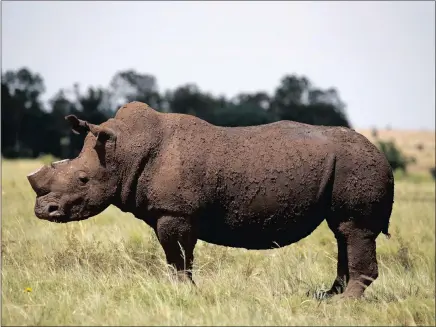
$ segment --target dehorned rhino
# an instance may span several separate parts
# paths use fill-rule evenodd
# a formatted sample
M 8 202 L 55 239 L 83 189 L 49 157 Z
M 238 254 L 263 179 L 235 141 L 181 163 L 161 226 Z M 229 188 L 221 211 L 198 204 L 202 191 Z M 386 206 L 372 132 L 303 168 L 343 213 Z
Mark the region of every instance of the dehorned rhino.
M 193 250 L 198 240 L 225 246 L 252 249 L 268 249 L 285 246 L 298 241 L 312 233 L 325 218 L 337 241 L 338 249 L 337 275 L 331 288 L 325 295 L 342 294 L 347 297 L 359 297 L 378 275 L 376 255 L 376 238 L 381 233 L 388 235 L 388 227 L 393 205 L 394 187 L 393 173 L 385 156 L 363 136 L 351 129 L 340 127 L 316 126 L 289 121 L 283 121 L 252 127 L 219 127 L 190 115 L 158 112 L 141 102 L 132 102 L 119 109 L 114 117 L 97 126 L 71 115 L 66 117 L 75 133 L 86 135 L 83 148 L 77 158 L 64 160 L 41 168 L 27 177 L 37 196 L 34 211 L 38 218 L 54 222 L 79 221 L 96 215 L 112 205 L 144 221 L 154 230 L 165 253 L 168 264 L 174 266 L 179 276 L 192 281 Z

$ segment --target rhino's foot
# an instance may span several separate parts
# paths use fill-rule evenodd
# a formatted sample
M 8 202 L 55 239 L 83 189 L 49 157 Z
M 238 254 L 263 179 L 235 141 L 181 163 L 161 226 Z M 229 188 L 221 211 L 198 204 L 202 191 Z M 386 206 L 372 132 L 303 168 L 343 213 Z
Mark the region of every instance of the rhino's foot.
M 192 277 L 192 273 L 191 271 L 187 271 L 181 270 L 182 271 L 177 271 L 175 272 L 177 279 L 179 282 L 188 283 L 194 286 L 197 286 L 195 282 Z
M 335 297 L 336 299 L 341 301 L 350 300 L 356 300 L 364 298 L 365 296 L 362 291 L 362 293 L 356 294 L 345 294 L 347 293 L 340 294 Z
M 364 297 L 364 292 L 367 287 L 371 284 L 374 279 L 369 278 L 369 279 L 365 276 L 364 275 L 360 275 L 358 279 L 351 280 L 347 287 L 347 288 L 343 294 L 341 294 L 341 298 L 344 299 L 359 299 Z
M 332 292 L 331 290 L 317 290 L 319 291 L 315 291 L 312 297 L 316 300 L 319 301 L 323 301 L 331 299 L 338 300 L 358 299 L 364 297 L 363 292 L 360 292 L 359 290 L 355 292 L 343 293 Z

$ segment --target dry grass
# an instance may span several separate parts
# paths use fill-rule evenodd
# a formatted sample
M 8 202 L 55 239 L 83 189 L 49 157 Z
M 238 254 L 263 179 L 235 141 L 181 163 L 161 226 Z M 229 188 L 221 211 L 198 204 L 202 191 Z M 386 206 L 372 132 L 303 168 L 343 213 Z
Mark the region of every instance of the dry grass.
M 393 140 L 404 154 L 416 158 L 416 163 L 410 165 L 407 170 L 413 173 L 417 173 L 428 174 L 430 168 L 434 168 L 436 159 L 435 154 L 435 131 L 417 131 L 409 130 L 411 131 L 393 130 L 378 130 L 378 134 L 377 138 L 384 141 Z M 372 134 L 372 130 L 368 129 L 357 129 L 358 132 L 362 134 L 374 143 L 375 139 Z
M 169 276 L 162 251 L 149 227 L 140 221 L 112 207 L 99 215 L 86 221 L 67 224 L 54 224 L 39 220 L 33 215 L 34 195 L 24 176 L 41 164 L 33 161 L 3 162 L 2 171 L 2 325 L 249 325 L 435 325 L 435 186 L 433 181 L 414 183 L 403 180 L 397 183 L 396 190 L 399 197 L 395 203 L 391 226 L 392 239 L 388 240 L 381 235 L 377 241 L 381 277 L 366 291 L 366 298 L 360 301 L 342 301 L 332 300 L 318 302 L 307 294 L 330 286 L 335 273 L 336 259 L 336 246 L 331 232 L 324 223 L 313 234 L 296 244 L 278 250 L 262 251 L 249 251 L 216 246 L 200 242 L 196 250 L 196 262 L 194 276 L 198 285 L 197 290 L 186 284 L 174 283 Z M 424 197 L 431 201 L 418 202 L 412 199 Z M 28 286 L 32 292 L 24 291 Z

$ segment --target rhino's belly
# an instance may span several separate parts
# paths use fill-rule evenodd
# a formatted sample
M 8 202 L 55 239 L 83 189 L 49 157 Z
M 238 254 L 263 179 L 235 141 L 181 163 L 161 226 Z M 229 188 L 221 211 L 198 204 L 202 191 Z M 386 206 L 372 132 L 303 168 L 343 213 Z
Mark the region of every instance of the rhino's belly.
M 224 196 L 219 197 L 218 204 L 207 209 L 199 220 L 199 238 L 207 242 L 227 246 L 251 249 L 268 249 L 280 246 L 285 246 L 296 242 L 309 235 L 322 221 L 324 217 L 325 204 L 323 200 L 318 197 L 322 190 L 321 173 L 313 173 L 311 184 L 306 182 L 303 174 L 299 174 L 286 178 L 280 176 L 272 181 L 265 180 L 254 185 L 246 183 L 234 184 L 229 183 Z
M 315 230 L 323 220 L 323 214 L 315 207 L 297 216 L 291 216 L 284 213 L 277 213 L 276 215 L 262 216 L 257 215 L 251 216 L 235 214 L 230 214 L 218 216 L 212 215 L 200 221 L 198 231 L 198 237 L 202 240 L 214 244 L 232 247 L 251 249 L 270 249 L 285 246 L 296 242 L 307 236 Z

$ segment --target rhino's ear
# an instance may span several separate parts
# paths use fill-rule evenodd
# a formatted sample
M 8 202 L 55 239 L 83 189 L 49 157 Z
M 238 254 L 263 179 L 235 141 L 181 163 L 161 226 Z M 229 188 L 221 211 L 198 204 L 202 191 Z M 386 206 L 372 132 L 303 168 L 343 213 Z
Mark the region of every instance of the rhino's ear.
M 73 132 L 76 134 L 87 134 L 90 130 L 90 128 L 88 122 L 79 119 L 74 115 L 69 115 L 64 118 L 70 123 Z
M 91 133 L 96 137 L 97 137 L 97 141 L 103 144 L 107 141 L 110 140 L 115 141 L 117 137 L 115 131 L 110 128 L 96 125 L 88 124 L 90 128 Z
M 116 133 L 110 128 L 92 124 L 86 121 L 78 119 L 75 115 L 69 115 L 64 118 L 70 123 L 73 132 L 77 134 L 86 134 L 90 132 L 96 137 L 99 142 L 103 143 L 110 139 L 115 141 L 116 137 Z
M 104 127 L 96 125 L 89 124 L 90 130 L 93 135 L 97 138 L 94 149 L 95 148 L 96 149 L 100 162 L 103 166 L 106 166 L 106 149 L 105 145 L 108 140 L 113 141 L 111 142 L 116 142 L 117 135 L 116 135 L 115 131 L 107 127 Z

